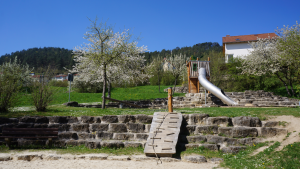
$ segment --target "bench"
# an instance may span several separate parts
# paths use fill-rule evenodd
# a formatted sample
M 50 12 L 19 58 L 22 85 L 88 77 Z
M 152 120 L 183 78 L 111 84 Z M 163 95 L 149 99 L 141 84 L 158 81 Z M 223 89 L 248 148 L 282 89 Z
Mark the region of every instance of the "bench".
M 8 148 L 9 147 L 11 143 L 11 139 L 16 138 L 35 139 L 48 139 L 50 144 L 48 145 L 52 145 L 51 144 L 52 139 L 57 138 L 58 138 L 58 128 L 3 128 L 2 131 L 2 136 L 0 136 L 0 138 L 5 138 Z

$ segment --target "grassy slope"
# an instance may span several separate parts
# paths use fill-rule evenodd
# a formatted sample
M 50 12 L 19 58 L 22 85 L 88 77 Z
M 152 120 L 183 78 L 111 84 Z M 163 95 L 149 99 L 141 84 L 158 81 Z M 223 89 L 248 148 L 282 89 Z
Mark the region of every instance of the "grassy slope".
M 158 91 L 158 86 L 136 86 L 138 87 L 122 88 L 113 88 L 111 92 L 111 98 L 113 98 L 119 100 L 144 100 L 160 98 L 165 98 L 167 97 L 167 93 L 162 90 L 171 86 L 161 86 L 161 92 Z M 79 103 L 100 102 L 102 101 L 102 93 L 83 93 L 71 92 L 71 101 L 75 101 Z M 52 101 L 50 105 L 61 104 L 67 102 L 69 98 L 69 93 L 66 87 L 55 87 L 56 91 Z M 28 106 L 33 105 L 30 101 L 30 94 L 26 94 L 22 93 L 21 95 L 20 93 L 20 101 L 17 106 Z M 184 94 L 180 93 L 175 93 L 174 96 L 184 96 Z

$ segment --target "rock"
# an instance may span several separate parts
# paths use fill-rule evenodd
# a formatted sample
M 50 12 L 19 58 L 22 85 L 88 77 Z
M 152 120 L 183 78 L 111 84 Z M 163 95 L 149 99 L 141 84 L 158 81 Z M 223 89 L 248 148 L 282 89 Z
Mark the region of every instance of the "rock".
M 223 127 L 232 126 L 232 123 L 231 118 L 227 117 L 208 117 L 206 121 L 206 124 L 209 125 L 217 125 Z
M 102 148 L 101 147 L 101 145 L 99 141 L 93 141 L 95 140 L 91 141 L 86 141 L 86 142 L 85 146 L 90 149 Z
M 239 145 L 240 143 L 241 142 L 237 139 L 233 138 L 228 138 L 226 141 L 228 146 L 229 145 Z
M 66 143 L 65 142 L 67 141 L 63 140 L 55 140 L 49 141 L 49 139 L 46 143 L 46 145 L 54 147 L 61 147 L 59 148 L 64 147 L 65 147 Z
M 42 124 L 35 124 L 34 123 L 33 128 L 48 128 L 48 124 L 46 123 Z
M 136 119 L 137 118 L 133 115 L 119 115 L 117 116 L 118 118 L 119 123 L 135 123 Z
M 190 114 L 190 124 L 192 125 L 196 125 L 194 124 L 199 125 L 205 125 L 206 123 L 206 118 L 210 117 L 209 116 L 208 114 Z
M 92 132 L 99 131 L 97 132 L 104 131 L 108 131 L 109 127 L 109 124 L 105 124 L 95 123 L 94 124 L 90 124 L 90 131 Z
M 11 123 L 10 119 L 5 117 L 0 117 L 0 124 L 4 124 Z
M 271 137 L 282 134 L 286 134 L 288 133 L 287 129 L 278 128 L 264 127 L 262 128 L 261 129 L 261 135 L 259 136 L 266 137 Z
M 67 146 L 77 146 L 78 145 L 78 141 L 76 140 L 69 140 L 65 141 L 66 145 Z
M 203 147 L 210 150 L 214 151 L 218 151 L 219 150 L 219 146 L 215 144 L 201 144 L 198 146 Z
M 101 119 L 101 123 L 117 123 L 118 121 L 118 116 L 110 115 L 112 116 L 109 115 L 107 116 L 102 116 Z
M 248 117 L 242 116 L 240 117 L 234 117 L 232 120 L 234 127 L 238 127 L 242 126 L 247 127 L 261 127 L 262 125 L 262 124 L 259 118 L 257 117 Z
M 30 155 L 17 155 L 17 160 L 31 161 L 32 159 L 36 158 L 40 158 L 42 157 L 36 154 L 32 155 L 34 154 Z
M 123 148 L 124 147 L 124 143 L 120 141 L 109 142 L 107 141 L 102 141 L 101 143 L 101 147 L 114 148 Z
M 189 162 L 196 163 L 202 163 L 207 162 L 206 158 L 203 156 L 198 155 L 194 155 L 192 156 L 185 156 L 184 159 L 185 160 Z
M 20 123 L 16 125 L 16 128 L 33 128 L 34 124 L 35 123 Z
M 37 118 L 36 116 L 35 123 L 49 123 L 49 121 L 48 117 L 38 116 Z
M 141 114 L 139 115 L 135 115 L 136 121 L 137 123 L 141 123 L 150 124 L 152 123 L 152 118 L 154 117 L 150 116 Z
M 32 140 L 18 139 L 17 142 L 18 142 L 18 146 L 23 147 L 29 147 L 36 148 L 40 147 L 40 148 L 46 145 L 46 140 Z
M 113 123 L 109 124 L 109 132 L 118 133 L 127 132 L 127 129 L 126 124 L 118 123 Z
M 73 131 L 80 132 L 89 132 L 89 124 L 85 123 L 86 124 L 73 124 L 72 127 Z
M 20 118 L 19 117 L 19 122 L 22 123 L 35 123 L 36 117 L 32 116 L 25 116 Z
M 71 125 L 69 124 L 50 124 L 49 123 L 48 128 L 58 128 L 58 131 L 61 132 L 69 131 L 71 127 Z
M 96 134 L 96 139 L 103 139 L 108 140 L 113 138 L 113 133 L 100 131 L 97 131 Z
M 226 153 L 230 153 L 235 154 L 239 152 L 241 150 L 247 149 L 246 148 L 245 146 L 230 146 L 228 147 L 224 147 L 220 150 L 222 150 L 222 152 Z
M 110 156 L 106 159 L 111 160 L 115 160 L 122 161 L 126 161 L 130 160 L 130 156 Z
M 67 123 L 77 123 L 78 122 L 78 118 L 76 117 L 70 116 L 68 116 L 66 117 Z
M 114 140 L 133 140 L 134 136 L 134 134 L 122 133 L 115 133 L 113 137 Z
M 76 139 L 74 140 L 78 139 L 77 133 L 71 132 L 61 132 L 63 133 L 58 133 L 58 138 L 61 139 Z
M 67 117 L 65 116 L 50 116 L 49 118 L 48 116 L 49 122 L 50 124 L 55 123 L 68 123 Z
M 149 134 L 147 133 L 137 133 L 136 135 L 136 139 L 139 140 L 147 140 L 149 136 Z
M 127 123 L 127 128 L 128 132 L 135 133 L 143 133 L 145 129 L 145 125 L 144 124 L 134 123 Z
M 246 145 L 251 145 L 255 142 L 257 142 L 255 140 L 257 139 L 255 138 L 241 138 L 243 139 L 239 139 L 239 144 Z
M 251 137 L 256 137 L 258 136 L 258 132 L 256 128 L 240 127 L 234 127 L 232 130 L 232 137 L 238 138 Z
M 94 139 L 95 137 L 95 135 L 91 133 L 81 132 L 83 133 L 77 133 L 78 137 L 78 139 L 84 139 L 82 140 L 90 139 Z
M 201 135 L 199 136 L 188 136 L 186 137 L 189 144 L 190 143 L 202 143 L 206 142 L 206 136 Z
M 1 154 L 0 157 L 0 161 L 8 161 L 12 159 L 10 156 L 11 155 L 5 155 Z
M 216 163 L 224 162 L 223 161 L 225 160 L 222 158 L 212 158 L 208 160 L 211 162 Z
M 81 116 L 80 119 L 81 123 L 89 123 L 87 124 L 95 123 L 95 121 L 96 117 L 88 116 Z M 98 123 L 102 122 L 101 121 L 100 117 L 99 119 L 98 117 Z
M 218 132 L 218 126 L 214 125 L 208 125 L 206 126 L 197 126 L 195 132 L 195 134 L 201 134 L 199 133 L 206 134 L 217 134 Z
M 61 156 L 53 155 L 48 155 L 42 158 L 45 160 L 57 160 L 61 159 Z
M 262 121 L 262 127 L 274 127 L 279 125 L 279 122 L 277 121 Z
M 62 105 L 74 107 L 78 107 L 78 102 L 73 101 L 71 102 L 62 103 L 64 104 Z
M 195 125 L 186 125 L 188 126 L 181 125 L 181 127 L 180 134 L 187 135 L 189 135 L 194 134 L 197 126 Z
M 136 148 L 139 147 L 143 147 L 143 144 L 139 142 L 124 142 L 124 147 L 132 147 Z
M 233 127 L 219 127 L 218 130 L 218 134 L 224 136 L 230 136 L 228 137 L 232 136 L 232 131 Z
M 208 143 L 217 144 L 221 144 L 227 141 L 228 138 L 226 137 L 216 136 L 210 135 L 208 135 L 206 136 L 207 140 Z
M 100 154 L 98 155 L 90 155 L 87 157 L 91 160 L 107 160 L 108 156 L 109 155 Z

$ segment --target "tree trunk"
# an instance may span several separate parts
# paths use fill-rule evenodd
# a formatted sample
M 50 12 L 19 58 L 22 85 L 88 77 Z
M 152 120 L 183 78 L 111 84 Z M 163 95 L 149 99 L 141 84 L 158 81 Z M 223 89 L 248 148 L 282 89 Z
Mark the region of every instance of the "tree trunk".
M 106 86 L 106 64 L 104 64 L 103 67 L 103 86 L 102 101 L 102 109 L 105 109 L 105 100 Z
M 158 80 L 159 90 L 159 94 L 160 92 L 160 83 L 159 74 L 158 76 Z
M 288 86 L 287 85 L 279 75 L 278 73 L 279 72 L 275 73 L 280 80 L 284 85 L 286 89 L 288 95 L 291 96 L 290 91 L 289 93 Z
M 111 83 L 112 82 L 108 81 L 108 96 L 106 97 L 111 98 Z

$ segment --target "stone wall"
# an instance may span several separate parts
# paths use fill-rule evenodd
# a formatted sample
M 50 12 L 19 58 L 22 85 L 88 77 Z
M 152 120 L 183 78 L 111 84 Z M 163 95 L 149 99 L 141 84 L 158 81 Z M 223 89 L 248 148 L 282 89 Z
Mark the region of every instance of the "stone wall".
M 96 116 L 98 117 L 86 116 L 77 117 L 67 116 L 39 117 L 28 116 L 17 118 L 8 118 L 0 117 L 0 132 L 2 132 L 2 128 L 6 127 L 13 128 L 59 128 L 58 139 L 53 140 L 53 146 L 60 147 L 68 146 L 85 145 L 90 148 L 95 148 L 108 147 L 112 148 L 144 146 L 149 134 L 153 116 L 149 115 L 112 115 L 110 116 Z M 279 122 L 265 122 L 256 117 L 237 117 L 233 118 L 225 117 L 211 117 L 207 114 L 184 114 L 179 137 L 178 148 L 183 149 L 203 146 L 212 150 L 221 150 L 225 152 L 234 153 L 246 147 L 240 145 L 250 145 L 261 141 L 262 137 L 271 137 L 283 134 L 287 134 L 287 130 L 283 128 L 278 128 Z M 19 146 L 38 145 L 45 145 L 49 144 L 47 140 L 40 139 L 36 140 L 19 139 L 14 141 L 14 144 Z M 4 143 L 4 139 L 0 139 L 0 143 Z

